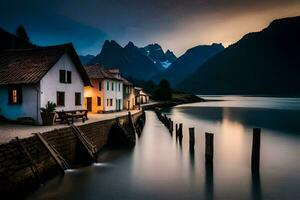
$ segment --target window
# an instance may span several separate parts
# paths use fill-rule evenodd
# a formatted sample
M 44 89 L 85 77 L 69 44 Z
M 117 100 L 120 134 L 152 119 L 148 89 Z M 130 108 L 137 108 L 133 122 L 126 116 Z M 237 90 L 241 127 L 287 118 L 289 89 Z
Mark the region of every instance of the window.
M 9 96 L 8 94 L 9 100 L 9 104 L 22 104 L 22 88 L 20 87 L 14 87 L 9 90 Z
M 65 83 L 66 82 L 65 78 L 66 74 L 66 71 L 64 70 L 59 70 L 59 77 L 60 83 Z
M 65 106 L 65 92 L 57 92 L 57 106 Z
M 81 104 L 81 93 L 77 92 L 75 94 L 75 106 L 80 106 Z
M 107 99 L 107 106 L 109 106 L 109 99 Z
M 101 106 L 101 97 L 97 97 L 97 105 L 100 106 Z
M 98 82 L 98 88 L 100 92 L 102 88 L 101 81 Z
M 71 76 L 72 72 L 71 71 L 61 70 L 59 70 L 59 77 L 60 83 L 72 83 L 72 74 Z
M 114 91 L 114 83 L 113 82 L 111 83 L 112 91 Z
M 121 85 L 119 82 L 118 87 L 118 91 L 121 91 L 120 85 Z
M 17 91 L 18 90 L 14 89 L 12 91 L 12 103 L 17 103 Z
M 72 80 L 71 71 L 67 71 L 67 83 L 72 83 Z
M 107 82 L 107 90 L 109 90 L 109 82 Z
M 110 99 L 110 106 L 113 106 L 113 99 Z

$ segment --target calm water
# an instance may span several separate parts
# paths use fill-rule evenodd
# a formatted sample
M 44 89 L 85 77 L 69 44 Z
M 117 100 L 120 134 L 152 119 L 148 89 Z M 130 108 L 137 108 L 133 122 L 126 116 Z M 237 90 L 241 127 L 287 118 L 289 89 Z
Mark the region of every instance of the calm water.
M 63 178 L 55 178 L 39 189 L 31 198 L 36 199 L 181 199 L 300 199 L 300 99 L 278 98 L 238 97 L 231 96 L 223 97 L 214 97 L 210 96 L 209 99 L 221 99 L 226 101 L 219 101 L 203 103 L 187 104 L 164 110 L 174 121 L 183 123 L 183 132 L 184 136 L 182 146 L 178 145 L 175 139 L 157 119 L 152 111 L 146 111 L 146 123 L 142 135 L 138 140 L 135 149 L 127 152 L 107 151 L 99 157 L 100 163 L 85 168 L 68 171 Z M 252 133 L 252 127 L 262 127 L 261 146 L 261 168 L 259 176 L 252 176 L 250 168 Z M 211 132 L 215 134 L 215 154 L 213 166 L 206 166 L 204 156 L 204 132 Z M 189 153 L 188 136 L 188 127 L 195 127 L 196 144 L 194 154 Z

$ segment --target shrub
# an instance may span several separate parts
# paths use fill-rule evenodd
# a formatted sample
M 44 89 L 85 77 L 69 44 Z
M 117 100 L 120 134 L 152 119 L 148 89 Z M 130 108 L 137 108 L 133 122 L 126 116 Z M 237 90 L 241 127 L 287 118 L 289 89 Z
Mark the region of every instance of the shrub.
M 45 107 L 41 108 L 41 111 L 47 113 L 54 112 L 56 109 L 56 104 L 53 102 L 48 101 Z

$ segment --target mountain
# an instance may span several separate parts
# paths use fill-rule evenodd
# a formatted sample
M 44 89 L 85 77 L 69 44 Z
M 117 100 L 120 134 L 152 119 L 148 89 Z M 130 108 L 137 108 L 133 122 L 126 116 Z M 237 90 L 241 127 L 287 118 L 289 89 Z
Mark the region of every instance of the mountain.
M 208 60 L 193 73 L 182 82 L 178 84 L 178 88 L 183 90 L 200 94 L 251 94 L 284 95 L 300 95 L 300 84 L 299 80 L 300 74 L 300 61 L 299 57 L 300 47 L 300 16 L 297 17 L 286 18 L 273 21 L 268 27 L 259 32 L 251 33 L 247 34 L 240 40 L 215 56 Z
M 96 56 L 92 55 L 88 54 L 89 55 L 79 55 L 80 60 L 83 65 L 87 64 L 90 60 L 94 58 Z
M 110 41 L 106 40 L 103 45 L 101 52 L 97 56 L 90 60 L 87 64 L 94 64 L 98 63 L 103 65 L 106 68 L 115 68 L 115 67 L 119 68 L 122 74 L 126 77 L 130 77 L 130 76 L 141 79 L 148 79 L 160 70 L 148 57 L 141 53 L 140 49 L 130 42 L 124 47 L 121 46 L 116 42 L 112 40 Z
M 181 81 L 189 74 L 193 72 L 203 63 L 209 58 L 213 56 L 223 50 L 225 48 L 220 44 L 213 44 L 211 45 L 200 45 L 192 48 L 188 50 L 181 56 L 173 62 L 169 68 L 162 72 L 158 74 L 154 77 L 154 80 L 158 81 L 162 79 L 167 79 L 173 86 L 180 82 Z
M 177 58 L 173 52 L 168 49 L 165 54 L 166 58 L 169 62 L 173 63 Z
M 165 51 L 167 52 L 165 54 L 162 48 L 159 44 L 155 43 L 156 44 L 150 44 L 142 48 L 140 48 L 140 51 L 151 60 L 160 68 L 163 70 L 167 68 L 177 59 L 173 52 L 172 52 L 169 50 Z
M 12 34 L 8 32 L 3 29 L 0 28 L 0 50 L 7 49 L 20 49 L 29 48 L 33 48 L 36 46 L 25 40 L 23 40 L 19 38 L 13 34 Z

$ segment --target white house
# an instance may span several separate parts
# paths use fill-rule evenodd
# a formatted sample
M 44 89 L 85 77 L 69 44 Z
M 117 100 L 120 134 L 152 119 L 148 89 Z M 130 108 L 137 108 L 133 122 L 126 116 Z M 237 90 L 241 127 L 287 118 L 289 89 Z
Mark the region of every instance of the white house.
M 123 83 L 123 105 L 124 109 L 128 110 L 132 110 L 135 109 L 135 93 L 134 86 L 131 82 L 126 79 L 122 77 Z
M 0 53 L 0 115 L 10 120 L 16 120 L 20 118 L 31 118 L 36 122 L 41 124 L 40 108 L 45 106 L 49 100 L 57 104 L 56 111 L 64 110 L 66 111 L 83 109 L 82 99 L 83 101 L 84 86 L 90 85 L 90 81 L 83 67 L 73 46 L 70 43 L 61 45 L 21 50 L 5 50 Z
M 119 111 L 123 109 L 123 83 L 118 70 L 104 70 L 103 67 L 98 64 L 94 64 L 96 65 L 86 66 L 85 68 L 88 75 L 91 81 L 92 85 L 85 87 L 84 96 L 84 107 L 90 112 L 97 113 L 110 112 Z

